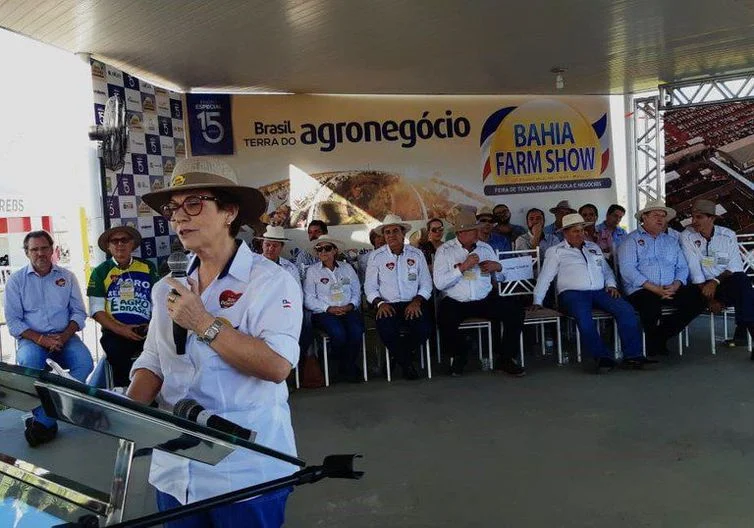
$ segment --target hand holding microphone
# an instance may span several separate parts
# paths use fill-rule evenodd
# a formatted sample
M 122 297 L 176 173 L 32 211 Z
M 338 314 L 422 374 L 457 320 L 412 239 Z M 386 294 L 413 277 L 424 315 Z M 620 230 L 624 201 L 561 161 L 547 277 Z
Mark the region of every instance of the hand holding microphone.
M 213 323 L 214 317 L 207 312 L 198 294 L 197 284 L 187 276 L 188 257 L 180 252 L 175 252 L 168 258 L 168 265 L 171 270 L 171 277 L 165 279 L 173 288 L 167 297 L 167 311 L 173 322 L 173 335 L 176 348 L 176 353 L 180 355 L 185 354 L 187 335 L 187 331 L 191 330 L 197 333 L 201 333 Z

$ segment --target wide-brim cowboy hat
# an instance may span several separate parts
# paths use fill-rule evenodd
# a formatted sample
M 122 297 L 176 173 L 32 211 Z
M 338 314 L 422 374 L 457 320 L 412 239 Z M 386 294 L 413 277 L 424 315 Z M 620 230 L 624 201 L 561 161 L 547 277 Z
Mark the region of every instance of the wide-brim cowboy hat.
M 562 227 L 556 231 L 562 231 L 566 229 L 571 227 L 582 226 L 589 226 L 594 225 L 594 222 L 589 222 L 585 221 L 581 215 L 577 213 L 572 213 L 564 216 L 562 222 Z
M 643 214 L 655 210 L 660 210 L 665 211 L 667 215 L 665 220 L 669 221 L 676 217 L 676 213 L 675 209 L 666 206 L 664 201 L 660 200 L 652 200 L 647 203 L 644 208 L 640 209 L 635 215 L 635 218 L 640 221 Z
M 310 252 L 316 255 L 315 247 L 319 245 L 326 244 L 330 244 L 336 247 L 339 251 L 343 250 L 345 246 L 344 242 L 338 239 L 325 234 L 314 240 L 310 242 Z
M 98 247 L 104 252 L 109 252 L 109 240 L 112 235 L 118 232 L 123 232 L 130 236 L 134 242 L 134 247 L 138 247 L 141 241 L 141 234 L 135 228 L 128 226 L 115 226 L 104 231 L 98 238 Z
M 549 213 L 555 214 L 557 210 L 562 209 L 571 211 L 574 213 L 578 212 L 569 204 L 571 203 L 567 200 L 562 200 L 555 206 L 549 209 Z
M 413 227 L 408 223 L 404 222 L 400 216 L 393 214 L 387 214 L 380 225 L 375 228 L 375 230 L 378 234 L 382 235 L 385 227 L 392 225 L 398 225 L 406 232 L 410 231 Z
M 715 203 L 709 200 L 703 199 L 697 199 L 692 205 L 691 210 L 692 214 L 697 212 L 711 216 L 718 216 L 717 212 L 717 208 Z
M 162 213 L 161 208 L 169 201 L 172 193 L 203 189 L 221 189 L 230 192 L 239 202 L 239 216 L 243 224 L 254 225 L 259 225 L 259 217 L 266 211 L 266 201 L 263 194 L 256 188 L 240 185 L 236 173 L 225 161 L 210 157 L 192 157 L 179 160 L 173 170 L 171 180 L 168 187 L 146 194 L 141 199 L 157 212 Z
M 466 210 L 461 210 L 456 216 L 453 223 L 453 228 L 455 233 L 477 229 L 481 226 L 480 225 L 476 218 L 475 214 L 471 212 Z
M 264 240 L 282 242 L 290 241 L 290 239 L 285 237 L 284 227 L 280 226 L 268 226 L 263 234 L 259 236 L 255 236 L 254 238 Z

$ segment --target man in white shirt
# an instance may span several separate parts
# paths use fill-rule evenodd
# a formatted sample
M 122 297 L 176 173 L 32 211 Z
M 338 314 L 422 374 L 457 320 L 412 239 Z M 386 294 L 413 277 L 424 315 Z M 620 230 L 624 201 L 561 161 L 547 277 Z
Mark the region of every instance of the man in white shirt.
M 697 285 L 713 310 L 719 310 L 726 306 L 734 306 L 737 326 L 745 327 L 754 338 L 754 291 L 750 280 L 745 274 L 735 232 L 726 228 L 714 225 L 717 216 L 715 202 L 699 198 L 692 206 L 692 224 L 683 231 L 680 237 L 682 248 L 689 266 L 690 281 Z M 750 359 L 754 360 L 754 353 Z
M 433 274 L 435 286 L 441 293 L 438 321 L 444 346 L 452 353 L 451 375 L 461 375 L 468 357 L 458 329 L 459 324 L 466 319 L 476 317 L 488 319 L 492 322 L 493 349 L 499 358 L 494 366 L 514 376 L 524 376 L 525 370 L 514 362 L 513 358 L 519 355 L 519 338 L 523 327 L 524 311 L 519 301 L 511 297 L 500 297 L 494 289 L 495 274 L 501 272 L 502 267 L 493 249 L 486 243 L 479 241 L 478 233 L 479 225 L 471 212 L 463 211 L 458 214 L 454 225 L 456 237 L 439 247 L 436 253 Z M 502 341 L 499 330 L 501 321 L 504 328 Z
M 526 216 L 526 220 L 528 231 L 517 238 L 514 247 L 516 251 L 536 249 L 538 246 L 540 249 L 540 258 L 544 257 L 546 249 L 559 243 L 561 241 L 553 234 L 544 234 L 544 212 L 537 208 L 532 208 L 527 211 Z
M 266 229 L 265 233 L 261 236 L 255 237 L 262 241 L 262 255 L 272 261 L 279 265 L 293 276 L 297 283 L 301 286 L 301 280 L 299 272 L 295 264 L 281 256 L 284 244 L 291 239 L 285 238 L 284 228 L 281 226 L 275 226 L 269 225 Z
M 580 214 L 568 214 L 562 220 L 564 241 L 548 249 L 534 292 L 533 310 L 539 310 L 552 280 L 557 279 L 559 307 L 574 318 L 578 327 L 586 352 L 594 358 L 597 373 L 603 368 L 611 369 L 617 366 L 612 353 L 601 339 L 592 316 L 592 308 L 598 308 L 612 314 L 616 320 L 624 354 L 623 366 L 630 368 L 640 368 L 649 361 L 642 355 L 641 329 L 640 322 L 631 305 L 620 297 L 615 277 L 600 248 L 595 242 L 585 240 L 584 227 L 588 224 Z
M 412 361 L 412 352 L 427 340 L 431 330 L 427 311 L 427 302 L 432 292 L 432 281 L 424 255 L 420 250 L 405 243 L 405 234 L 412 227 L 397 215 L 389 214 L 384 219 L 382 225 L 375 229 L 385 238 L 385 245 L 375 250 L 368 261 L 364 289 L 367 301 L 376 308 L 376 326 L 381 339 L 385 345 L 402 367 L 404 378 L 412 380 L 418 378 L 418 373 Z

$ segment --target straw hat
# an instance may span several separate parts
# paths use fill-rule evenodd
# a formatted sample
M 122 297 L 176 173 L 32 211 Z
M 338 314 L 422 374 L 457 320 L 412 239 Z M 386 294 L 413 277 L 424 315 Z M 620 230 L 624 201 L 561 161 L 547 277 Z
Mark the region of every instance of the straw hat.
M 557 210 L 561 209 L 565 209 L 575 213 L 577 212 L 570 204 L 568 200 L 562 200 L 554 207 L 549 209 L 549 213 L 555 214 Z
M 478 219 L 483 216 L 489 216 L 489 217 L 494 219 L 494 215 L 492 210 L 490 207 L 486 206 L 481 206 L 477 208 L 476 213 L 476 219 Z
M 461 210 L 456 216 L 454 220 L 453 226 L 456 233 L 467 231 L 479 228 L 479 224 L 476 219 L 475 215 L 469 211 L 465 210 Z
M 409 224 L 404 222 L 402 218 L 399 216 L 391 213 L 391 214 L 386 215 L 381 225 L 377 226 L 374 230 L 382 236 L 384 228 L 393 225 L 398 225 L 403 229 L 404 233 L 410 231 L 413 227 Z
M 161 213 L 161 207 L 167 203 L 173 193 L 187 191 L 195 189 L 221 189 L 230 191 L 240 202 L 239 215 L 244 224 L 254 225 L 259 223 L 259 218 L 266 209 L 266 200 L 260 191 L 252 187 L 239 185 L 236 173 L 225 161 L 211 157 L 188 157 L 178 161 L 172 173 L 172 178 L 168 187 L 146 194 L 141 199 L 157 212 Z
M 310 244 L 311 253 L 315 253 L 314 248 L 319 245 L 328 243 L 334 245 L 339 250 L 344 249 L 344 243 L 340 240 L 325 234 L 314 240 Z
M 564 216 L 562 222 L 562 227 L 557 231 L 562 231 L 568 228 L 578 226 L 587 226 L 594 225 L 594 222 L 586 222 L 580 214 L 576 213 L 572 213 Z
M 641 218 L 644 213 L 656 210 L 660 210 L 665 211 L 667 215 L 666 220 L 669 221 L 676 217 L 676 211 L 672 208 L 666 207 L 664 200 L 650 200 L 645 206 L 635 214 L 635 218 L 639 221 L 641 221 Z
M 264 240 L 281 242 L 290 241 L 290 239 L 285 237 L 284 228 L 281 226 L 267 226 L 266 231 L 260 236 L 256 236 L 253 238 Z
M 98 238 L 98 247 L 104 252 L 108 252 L 109 240 L 112 235 L 118 232 L 122 232 L 125 233 L 133 239 L 135 247 L 139 247 L 141 240 L 141 234 L 135 228 L 128 226 L 116 226 L 104 231 Z

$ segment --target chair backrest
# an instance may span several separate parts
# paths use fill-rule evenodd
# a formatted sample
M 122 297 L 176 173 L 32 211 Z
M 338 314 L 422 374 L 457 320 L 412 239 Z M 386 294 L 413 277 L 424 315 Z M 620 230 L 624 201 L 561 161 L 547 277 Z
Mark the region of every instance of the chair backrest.
M 532 295 L 536 284 L 536 278 L 538 277 L 540 269 L 539 248 L 528 250 L 517 250 L 498 253 L 502 267 L 503 278 L 507 279 L 503 282 L 498 282 L 498 292 L 500 296 Z
M 742 234 L 737 236 L 737 240 L 743 263 L 744 271 L 750 278 L 754 278 L 754 234 Z

